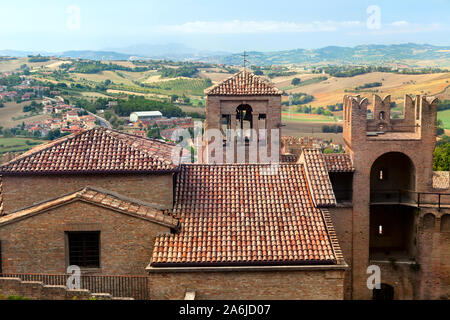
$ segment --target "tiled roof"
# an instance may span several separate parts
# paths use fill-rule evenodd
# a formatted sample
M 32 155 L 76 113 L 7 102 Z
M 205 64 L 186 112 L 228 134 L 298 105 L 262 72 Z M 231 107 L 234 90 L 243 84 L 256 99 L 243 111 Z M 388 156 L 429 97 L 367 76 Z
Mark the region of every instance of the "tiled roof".
M 305 169 L 314 202 L 316 206 L 323 207 L 336 206 L 336 200 L 328 173 L 327 167 L 321 151 L 317 149 L 304 149 L 300 158 L 300 162 L 305 164 Z
M 324 159 L 328 170 L 330 172 L 354 172 L 355 168 L 353 166 L 352 160 L 349 154 L 323 154 Z
M 216 95 L 243 96 L 252 95 L 281 95 L 282 91 L 266 81 L 250 72 L 245 70 L 238 73 L 218 84 L 209 89 L 205 90 L 206 94 L 211 96 Z
M 308 188 L 303 165 L 299 164 L 280 164 L 274 174 L 265 174 L 270 165 L 256 164 L 230 164 L 226 165 L 182 165 L 178 177 L 176 188 L 176 200 L 173 213 L 180 221 L 182 227 L 180 233 L 172 235 L 162 235 L 156 238 L 151 267 L 201 265 L 221 266 L 226 265 L 317 264 L 334 264 L 336 260 L 334 248 L 329 236 L 323 214 L 312 202 Z
M 6 224 L 25 217 L 30 216 L 73 201 L 79 200 L 111 209 L 112 210 L 138 217 L 175 229 L 178 228 L 179 223 L 177 219 L 170 215 L 167 210 L 160 210 L 158 206 L 137 200 L 128 198 L 109 191 L 91 187 L 87 187 L 79 191 L 37 204 L 32 206 L 0 217 L 0 225 Z
M 280 159 L 282 163 L 296 163 L 298 160 L 298 156 L 293 154 L 281 154 L 281 159 Z
M 178 165 L 172 162 L 172 152 L 177 153 L 178 147 L 167 143 L 131 135 L 108 129 L 95 128 L 90 130 L 75 134 L 37 147 L 1 166 L 0 173 L 9 174 L 68 173 L 111 172 L 136 172 L 167 171 L 176 169 Z
M 438 189 L 449 189 L 450 187 L 450 172 L 448 171 L 437 171 L 433 172 L 433 188 Z

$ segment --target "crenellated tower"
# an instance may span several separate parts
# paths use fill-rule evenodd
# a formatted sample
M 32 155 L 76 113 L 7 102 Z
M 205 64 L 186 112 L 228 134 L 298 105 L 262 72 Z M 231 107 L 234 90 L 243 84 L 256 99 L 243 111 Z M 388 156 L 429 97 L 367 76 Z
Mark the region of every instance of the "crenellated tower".
M 410 97 L 405 95 L 403 118 L 393 118 L 391 114 L 391 99 L 389 95 L 383 98 L 374 94 L 371 105 L 366 97 L 345 95 L 343 103 L 343 135 L 346 151 L 351 156 L 355 169 L 353 180 L 352 254 L 353 258 L 352 275 L 353 299 L 370 299 L 371 292 L 366 286 L 368 264 L 380 264 L 389 267 L 389 262 L 393 259 L 399 261 L 420 261 L 423 255 L 418 248 L 417 231 L 417 198 L 419 193 L 425 193 L 432 190 L 433 164 L 433 153 L 436 141 L 437 99 L 433 97 L 421 96 Z M 389 276 L 402 278 L 393 270 Z M 414 279 L 409 286 L 413 287 L 417 285 Z M 421 292 L 417 289 L 413 292 Z

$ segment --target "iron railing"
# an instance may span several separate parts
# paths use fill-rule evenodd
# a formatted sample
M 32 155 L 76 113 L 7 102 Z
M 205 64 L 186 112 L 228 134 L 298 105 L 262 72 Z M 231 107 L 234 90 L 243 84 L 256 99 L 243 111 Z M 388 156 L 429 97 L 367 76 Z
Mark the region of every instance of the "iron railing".
M 450 193 L 425 192 L 421 192 L 405 190 L 378 190 L 371 193 L 371 204 L 400 204 L 413 206 L 418 207 L 436 207 L 439 211 L 443 208 L 450 208 Z
M 147 300 L 150 298 L 149 285 L 147 276 L 135 276 L 113 275 L 81 275 L 80 280 L 80 289 L 86 289 L 93 293 L 107 293 L 114 297 L 125 298 L 133 298 L 137 300 Z M 65 274 L 42 274 L 20 273 L 1 273 L 0 277 L 19 278 L 23 281 L 37 281 L 41 282 L 45 285 L 54 285 L 67 286 L 68 278 L 73 275 Z

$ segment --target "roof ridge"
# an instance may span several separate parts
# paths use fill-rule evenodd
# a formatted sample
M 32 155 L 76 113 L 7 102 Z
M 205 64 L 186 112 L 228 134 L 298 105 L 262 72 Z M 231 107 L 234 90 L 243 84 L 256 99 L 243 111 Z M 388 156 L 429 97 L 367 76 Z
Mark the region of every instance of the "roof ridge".
M 59 138 L 44 144 L 35 147 L 7 162 L 0 165 L 0 169 L 9 165 L 17 161 L 22 160 L 49 149 L 59 144 L 63 143 L 76 137 L 92 130 L 97 129 L 95 128 L 88 130 L 84 130 L 65 136 Z
M 154 154 L 150 155 L 148 151 L 139 148 L 135 146 L 131 143 L 125 139 L 124 140 L 120 138 L 120 135 L 126 135 L 130 137 L 139 139 L 144 141 L 148 141 L 155 142 L 160 144 L 169 146 L 174 147 L 176 147 L 176 145 L 149 138 L 145 138 L 134 135 L 131 134 L 118 131 L 109 129 L 106 129 L 112 131 L 117 134 L 113 137 L 120 140 L 125 143 L 130 147 L 139 152 L 143 152 L 144 153 L 148 156 L 156 158 L 156 160 L 160 161 L 165 164 L 173 164 L 168 160 L 164 159 L 160 156 L 158 154 Z
M 15 211 L 1 217 L 0 218 L 0 225 L 10 223 L 18 219 L 43 212 L 55 207 L 63 205 L 76 199 L 99 206 L 105 207 L 111 210 L 147 219 L 160 224 L 166 225 L 172 228 L 177 228 L 179 225 L 179 220 L 171 215 L 164 214 L 164 211 L 170 211 L 161 207 L 157 208 L 157 205 L 149 203 L 121 195 L 105 189 L 89 186 L 84 187 L 84 188 L 47 200 L 41 202 Z M 135 205 L 146 207 L 159 213 L 161 217 L 158 219 L 155 214 L 152 216 L 147 214 L 144 208 L 144 213 L 139 213 L 137 208 L 135 212 L 124 210 L 119 207 L 103 202 L 104 198 L 99 201 L 93 201 L 94 196 L 90 197 L 85 195 L 90 191 L 117 199 Z
M 158 155 L 154 154 L 155 155 L 151 155 L 145 150 L 141 149 L 137 147 L 125 140 L 120 138 L 119 135 L 122 134 L 121 132 L 113 130 L 112 132 L 116 133 L 115 134 L 110 136 L 117 140 L 118 140 L 122 143 L 126 144 L 131 149 L 136 151 L 149 158 L 153 158 L 152 157 L 156 158 L 157 161 L 159 161 L 164 164 L 171 164 L 170 161 L 165 160 L 161 159 Z M 144 138 L 132 135 L 129 136 L 134 137 L 142 139 Z
M 0 166 L 0 172 L 15 174 L 16 173 L 28 173 L 37 174 L 41 173 L 86 172 L 94 171 L 98 172 L 115 171 L 155 171 L 174 170 L 178 165 L 172 156 L 174 150 L 177 146 L 165 142 L 124 133 L 116 130 L 96 127 L 91 129 L 67 136 L 44 144 Z
M 273 84 L 265 79 L 256 75 L 253 72 L 245 70 L 240 71 L 217 84 L 209 88 L 204 91 L 206 95 L 277 95 L 284 93 Z

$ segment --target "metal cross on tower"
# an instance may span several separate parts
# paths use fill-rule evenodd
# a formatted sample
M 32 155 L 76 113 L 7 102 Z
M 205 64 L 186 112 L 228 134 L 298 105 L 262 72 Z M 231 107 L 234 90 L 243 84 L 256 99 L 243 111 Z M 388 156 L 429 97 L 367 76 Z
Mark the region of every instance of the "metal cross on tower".
M 248 63 L 248 60 L 246 58 L 248 57 L 248 53 L 247 55 L 246 51 L 244 51 L 243 55 L 241 55 L 243 58 L 243 67 L 245 72 L 246 67 L 246 63 Z

